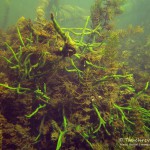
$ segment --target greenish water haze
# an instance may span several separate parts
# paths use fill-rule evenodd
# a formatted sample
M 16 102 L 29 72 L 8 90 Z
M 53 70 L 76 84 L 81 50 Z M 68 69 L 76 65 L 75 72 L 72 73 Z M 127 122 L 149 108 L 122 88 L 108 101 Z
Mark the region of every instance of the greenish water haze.
M 118 17 L 117 22 L 118 27 L 126 27 L 130 24 L 134 25 L 138 25 L 145 26 L 147 28 L 150 24 L 150 19 L 149 15 L 150 7 L 150 0 L 127 0 L 127 2 L 124 6 L 123 9 L 124 7 L 124 13 L 120 16 Z
M 32 20 L 36 18 L 36 9 L 39 4 L 39 1 L 41 0 L 1 0 L 0 9 L 0 21 L 1 19 L 0 26 L 1 28 L 5 28 L 16 23 L 17 20 L 22 16 L 32 19 Z M 150 25 L 149 11 L 150 9 L 150 1 L 148 0 L 127 0 L 127 2 L 124 7 L 123 5 L 124 12 L 122 15 L 117 18 L 117 26 L 123 28 L 130 24 L 146 26 Z M 86 14 L 89 15 L 91 6 L 94 2 L 94 0 L 61 0 L 59 1 L 60 5 L 71 5 L 78 6 L 84 9 Z
M 17 20 L 22 16 L 26 17 L 27 18 L 34 19 L 36 14 L 35 13 L 35 9 L 37 6 L 37 0 L 1 0 L 0 9 L 0 21 L 1 19 L 0 25 L 1 29 L 2 27 L 5 28 L 16 23 Z
M 11 25 L 15 24 L 18 19 L 22 16 L 26 17 L 24 18 L 29 18 L 33 20 L 36 18 L 36 8 L 39 6 L 40 0 L 1 0 L 0 5 L 0 28 L 6 28 Z M 94 1 L 95 0 L 88 0 L 84 1 L 76 0 L 61 0 L 59 1 L 60 5 L 76 5 L 80 7 L 85 9 L 88 14 L 86 15 L 89 15 L 90 9 L 90 7 Z

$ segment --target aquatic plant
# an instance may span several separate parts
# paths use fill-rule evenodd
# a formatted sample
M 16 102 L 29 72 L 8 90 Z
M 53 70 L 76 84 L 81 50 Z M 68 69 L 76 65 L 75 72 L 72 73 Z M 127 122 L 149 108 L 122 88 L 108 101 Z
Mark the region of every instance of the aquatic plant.
M 19 83 L 18 86 L 19 87 L 12 87 L 6 84 L 4 84 L 0 83 L 0 86 L 5 87 L 7 89 L 11 90 L 16 91 L 17 94 L 22 94 L 30 91 L 30 89 L 28 88 L 21 87 Z
M 26 78 L 31 78 L 31 72 L 34 68 L 38 67 L 38 63 L 37 63 L 33 65 L 31 65 L 30 58 L 32 54 L 33 53 L 25 54 L 25 56 L 23 56 L 22 49 L 21 45 L 19 49 L 19 50 L 16 54 L 14 51 L 11 46 L 9 46 L 6 42 L 6 45 L 11 52 L 12 52 L 13 56 L 9 59 L 5 57 L 2 57 L 8 62 L 6 63 L 10 64 L 10 68 L 16 70 L 18 72 L 18 76 L 23 79 Z
M 116 5 L 118 8 L 122 2 L 121 1 L 102 1 L 99 6 L 94 5 L 93 12 L 97 9 L 109 9 L 108 3 L 111 3 L 112 16 L 106 11 L 105 15 L 110 15 L 101 22 L 97 23 L 92 29 L 88 27 L 90 20 L 94 21 L 92 17 L 88 17 L 83 28 L 61 28 L 53 14 L 51 14 L 51 18 L 52 22 L 34 23 L 23 18 L 19 20 L 15 28 L 11 29 L 15 34 L 7 32 L 6 41 L 1 41 L 0 44 L 1 49 L 7 52 L 1 51 L 1 60 L 0 67 L 2 68 L 0 76 L 0 103 L 2 108 L 0 118 L 6 124 L 6 128 L 2 123 L 3 133 L 3 144 L 5 149 L 9 149 L 13 145 L 16 149 L 20 149 L 28 147 L 28 149 L 38 149 L 39 145 L 43 149 L 95 149 L 96 146 L 111 149 L 115 147 L 118 143 L 118 139 L 123 137 L 130 136 L 136 137 L 140 132 L 144 136 L 149 134 L 149 111 L 148 107 L 149 101 L 149 79 L 142 86 L 138 87 L 135 82 L 135 75 L 126 70 L 122 64 L 118 64 L 119 37 L 123 36 L 127 36 L 127 32 L 119 31 L 113 31 L 101 28 L 107 27 L 102 23 L 111 23 L 111 17 L 115 16 L 117 10 Z M 142 101 L 146 96 L 146 106 Z M 107 36 L 101 35 L 104 30 Z M 139 124 L 140 128 L 136 127 L 135 124 Z M 8 127 L 11 132 L 8 134 Z M 9 141 L 6 137 L 10 137 Z M 12 37 L 14 42 L 11 41 Z
M 135 124 L 129 120 L 128 119 L 125 115 L 124 110 L 128 110 L 128 111 L 132 109 L 131 107 L 123 107 L 119 106 L 116 104 L 114 104 L 114 106 L 121 114 L 121 119 L 124 124 L 125 124 L 125 121 L 130 122 L 128 123 Z
M 47 106 L 46 105 L 46 104 L 41 105 L 40 103 L 39 105 L 31 114 L 27 115 L 25 115 L 27 118 L 31 118 L 32 117 L 41 109 Z
M 102 118 L 100 113 L 96 105 L 94 104 L 93 103 L 93 107 L 95 111 L 98 116 L 99 120 L 99 127 L 98 125 L 97 129 L 94 129 L 96 130 L 92 132 L 95 133 L 97 133 L 100 129 L 102 125 L 105 129 L 108 135 L 109 135 L 111 134 L 107 131 L 106 127 L 106 123 L 103 118 Z

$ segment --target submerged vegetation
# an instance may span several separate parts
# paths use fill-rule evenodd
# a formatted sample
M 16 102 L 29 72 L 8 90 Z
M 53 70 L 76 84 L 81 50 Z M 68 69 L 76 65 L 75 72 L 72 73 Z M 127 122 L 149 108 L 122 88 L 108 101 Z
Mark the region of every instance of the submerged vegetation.
M 124 61 L 129 55 L 122 49 L 121 44 L 125 47 L 122 43 L 128 36 L 134 36 L 144 31 L 140 26 L 134 27 L 130 26 L 124 30 L 115 30 L 113 27 L 113 21 L 114 17 L 122 12 L 121 5 L 126 1 L 122 0 L 96 0 L 91 9 L 91 16 L 87 17 L 83 28 L 62 28 L 58 23 L 54 14 L 51 14 L 51 22 L 44 20 L 44 22 L 33 22 L 22 17 L 18 21 L 15 26 L 12 27 L 5 32 L 0 32 L 0 121 L 0 147 L 3 149 L 25 149 L 34 150 L 38 149 L 45 150 L 51 149 L 90 150 L 113 149 L 117 150 L 121 149 L 136 149 L 140 145 L 129 145 L 134 143 L 124 141 L 120 141 L 120 139 L 130 138 L 134 139 L 138 138 L 145 139 L 149 138 L 150 132 L 150 101 L 149 78 L 147 74 L 139 74 Z M 92 22 L 92 28 L 89 27 L 90 21 Z M 144 48 L 149 46 L 148 41 Z M 140 147 L 145 150 L 148 147 Z M 123 147 L 122 144 L 128 144 Z

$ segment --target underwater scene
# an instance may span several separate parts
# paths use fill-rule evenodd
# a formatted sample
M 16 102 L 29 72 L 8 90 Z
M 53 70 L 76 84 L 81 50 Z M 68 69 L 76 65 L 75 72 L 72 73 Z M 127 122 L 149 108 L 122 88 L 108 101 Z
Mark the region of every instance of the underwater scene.
M 0 150 L 150 150 L 150 46 L 150 0 L 1 0 L 0 5 Z

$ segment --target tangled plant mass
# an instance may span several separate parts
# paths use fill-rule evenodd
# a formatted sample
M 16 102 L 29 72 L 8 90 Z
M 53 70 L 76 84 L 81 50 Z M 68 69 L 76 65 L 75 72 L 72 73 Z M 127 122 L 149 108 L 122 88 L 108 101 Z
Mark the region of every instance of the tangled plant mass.
M 147 80 L 141 87 L 137 87 L 135 81 L 134 74 L 130 72 L 118 58 L 120 38 L 126 37 L 130 34 L 139 32 L 139 28 L 133 27 L 128 30 L 113 30 L 109 28 L 111 21 L 111 17 L 107 17 L 109 13 L 113 11 L 112 17 L 118 13 L 119 5 L 117 1 L 107 1 L 105 5 L 96 1 L 92 9 L 91 17 L 87 17 L 85 25 L 82 29 L 71 28 L 61 28 L 53 14 L 51 14 L 51 22 L 46 22 L 43 24 L 33 22 L 22 17 L 18 20 L 17 24 L 6 32 L 1 31 L 0 36 L 0 66 L 1 70 L 0 75 L 0 104 L 1 108 L 0 121 L 0 141 L 2 149 L 26 149 L 35 150 L 39 147 L 42 149 L 94 149 L 94 150 L 115 148 L 116 149 L 121 149 L 119 141 L 119 137 L 148 137 L 149 133 L 150 115 L 149 106 L 144 103 L 144 98 L 149 105 L 150 95 L 148 95 L 149 91 L 149 81 Z M 93 24 L 92 28 L 88 28 L 89 20 L 91 19 Z M 96 16 L 98 10 L 103 12 L 104 15 Z M 103 17 L 103 23 L 99 22 Z M 110 2 L 111 6 L 106 4 Z M 98 16 L 100 20 L 97 20 Z

